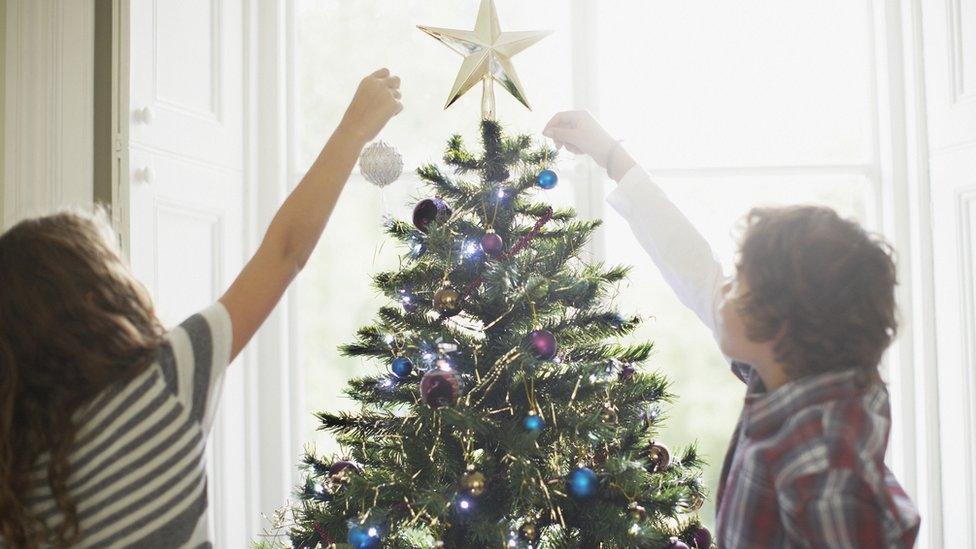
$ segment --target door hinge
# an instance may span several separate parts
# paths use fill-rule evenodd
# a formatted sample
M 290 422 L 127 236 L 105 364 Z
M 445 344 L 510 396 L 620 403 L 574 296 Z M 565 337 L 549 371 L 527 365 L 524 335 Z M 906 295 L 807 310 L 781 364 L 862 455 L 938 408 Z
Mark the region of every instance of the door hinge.
M 121 134 L 115 134 L 113 141 L 113 153 L 116 158 L 120 158 L 123 151 L 123 140 Z

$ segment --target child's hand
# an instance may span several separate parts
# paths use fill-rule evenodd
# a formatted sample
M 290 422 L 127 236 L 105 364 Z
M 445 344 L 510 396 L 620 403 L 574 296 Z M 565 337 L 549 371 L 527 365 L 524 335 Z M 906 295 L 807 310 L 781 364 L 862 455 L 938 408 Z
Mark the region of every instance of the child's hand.
M 572 153 L 588 155 L 601 166 L 606 167 L 608 156 L 616 142 L 592 115 L 587 111 L 567 111 L 556 114 L 549 122 L 543 131 L 544 135 L 554 140 L 557 148 L 564 147 Z
M 543 135 L 553 139 L 558 149 L 564 147 L 572 153 L 588 155 L 599 165 L 607 170 L 611 177 L 618 180 L 635 164 L 631 158 L 588 111 L 568 111 L 555 114 L 543 131 Z
M 399 77 L 391 75 L 389 70 L 384 68 L 377 71 L 362 80 L 355 95 L 345 113 L 339 127 L 343 131 L 354 136 L 364 144 L 374 139 L 392 117 L 402 111 L 401 96 L 399 89 L 400 83 Z

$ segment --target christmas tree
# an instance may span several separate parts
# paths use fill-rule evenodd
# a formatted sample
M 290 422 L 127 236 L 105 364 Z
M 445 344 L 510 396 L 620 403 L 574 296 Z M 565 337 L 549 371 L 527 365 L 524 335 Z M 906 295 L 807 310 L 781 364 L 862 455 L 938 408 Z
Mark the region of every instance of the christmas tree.
M 417 170 L 433 196 L 416 205 L 412 222 L 388 221 L 388 233 L 405 246 L 401 269 L 375 275 L 373 284 L 394 303 L 379 310 L 375 323 L 360 329 L 356 340 L 341 349 L 376 366 L 375 373 L 352 379 L 345 393 L 360 405 L 355 413 L 318 413 L 322 428 L 334 433 L 346 454 L 328 459 L 309 451 L 304 459 L 307 481 L 299 491 L 300 502 L 280 517 L 294 547 L 327 547 L 342 541 L 356 548 L 403 547 L 660 547 L 708 546 L 711 538 L 694 516 L 705 496 L 700 480 L 700 461 L 693 447 L 673 456 L 654 436 L 662 420 L 662 404 L 670 398 L 665 377 L 642 368 L 652 352 L 652 343 L 622 345 L 615 341 L 636 329 L 641 319 L 620 316 L 608 300 L 628 269 L 587 263 L 579 256 L 600 221 L 579 221 L 571 209 L 554 210 L 537 197 L 557 184 L 553 149 L 534 145 L 530 136 L 505 137 L 499 124 L 487 119 L 482 124 L 483 155 L 473 154 L 458 135 L 450 140 L 444 159 L 450 171 L 431 164 Z
M 351 380 L 345 393 L 360 406 L 354 413 L 320 413 L 321 428 L 334 434 L 346 454 L 327 458 L 307 451 L 303 466 L 307 481 L 298 491 L 299 503 L 276 514 L 271 547 L 283 531 L 295 549 L 347 545 L 354 548 L 579 547 L 710 547 L 712 538 L 694 514 L 704 502 L 699 459 L 693 447 L 673 456 L 655 437 L 663 418 L 661 405 L 670 399 L 666 378 L 643 368 L 653 349 L 652 343 L 620 344 L 640 323 L 639 317 L 625 318 L 613 309 L 610 296 L 628 270 L 582 261 L 582 249 L 601 222 L 578 220 L 573 209 L 555 210 L 537 197 L 556 186 L 555 151 L 525 135 L 506 137 L 495 120 L 494 81 L 527 107 L 528 103 L 510 58 L 549 34 L 543 31 L 502 33 L 492 0 L 482 0 L 475 31 L 420 27 L 465 58 L 446 106 L 482 81 L 482 155 L 471 152 L 460 136 L 451 137 L 444 158 L 449 171 L 430 163 L 417 171 L 431 195 L 415 206 L 412 222 L 390 220 L 387 233 L 404 246 L 400 270 L 376 274 L 373 285 L 392 302 L 341 351 L 373 365 L 374 373 Z M 379 185 L 389 184 L 398 172 L 399 156 L 384 166 L 382 146 L 364 154 L 363 164 L 380 168 L 366 178 Z

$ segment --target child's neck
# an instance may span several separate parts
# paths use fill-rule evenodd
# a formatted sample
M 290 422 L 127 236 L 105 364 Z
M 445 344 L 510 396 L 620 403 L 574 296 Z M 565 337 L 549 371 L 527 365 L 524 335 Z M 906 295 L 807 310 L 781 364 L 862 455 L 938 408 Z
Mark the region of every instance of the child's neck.
M 772 359 L 767 360 L 755 361 L 751 365 L 762 381 L 765 387 L 767 392 L 773 392 L 790 381 L 786 375 L 784 366 L 780 363 Z

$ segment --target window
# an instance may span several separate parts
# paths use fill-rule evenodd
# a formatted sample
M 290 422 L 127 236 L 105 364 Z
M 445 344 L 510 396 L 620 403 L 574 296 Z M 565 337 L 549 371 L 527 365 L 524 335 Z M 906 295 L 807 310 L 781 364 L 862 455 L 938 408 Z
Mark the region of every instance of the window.
M 838 0 L 808 3 L 623 1 L 585 3 L 587 18 L 582 20 L 578 2 L 498 0 L 503 30 L 554 29 L 556 33 L 514 59 L 534 110 L 526 112 L 501 90 L 497 90 L 499 117 L 509 130 L 538 134 L 552 113 L 575 107 L 589 107 L 621 138 L 712 244 L 727 269 L 732 264 L 735 223 L 751 206 L 802 202 L 826 204 L 867 223 L 874 219 L 877 190 L 870 15 L 863 3 Z M 296 4 L 299 167 L 308 166 L 337 121 L 359 77 L 373 68 L 388 66 L 403 77 L 405 112 L 380 136 L 404 153 L 405 177 L 382 192 L 354 176 L 301 282 L 299 311 L 307 392 L 306 431 L 322 452 L 335 449 L 327 436 L 316 432 L 312 412 L 349 406 L 339 395 L 347 379 L 377 366 L 339 356 L 335 346 L 351 340 L 357 328 L 369 321 L 383 302 L 370 286 L 370 274 L 396 266 L 393 244 L 382 233 L 381 218 L 388 213 L 406 219 L 418 190 L 409 170 L 439 157 L 448 136 L 457 132 L 474 141 L 481 93 L 473 90 L 448 111 L 441 110 L 461 59 L 414 27 L 418 24 L 470 29 L 477 3 L 442 0 L 379 1 L 302 0 Z M 635 266 L 628 283 L 621 286 L 618 307 L 649 319 L 635 339 L 654 339 L 658 350 L 648 365 L 671 377 L 677 398 L 659 440 L 673 448 L 697 442 L 710 462 L 705 478 L 714 492 L 724 453 L 740 407 L 744 387 L 729 374 L 707 330 L 681 306 L 619 217 L 602 205 L 601 192 L 611 185 L 566 153 L 560 160 L 561 185 L 547 199 L 605 218 L 604 230 L 590 251 L 596 259 Z M 711 501 L 701 514 L 706 524 L 714 521 Z M 592 63 L 574 62 L 581 54 Z
M 340 356 L 336 346 L 352 340 L 357 329 L 373 320 L 378 307 L 386 303 L 371 287 L 371 274 L 396 267 L 397 252 L 382 230 L 382 219 L 386 214 L 408 220 L 419 189 L 412 171 L 425 162 L 438 161 L 450 135 L 459 133 L 476 146 L 480 109 L 480 90 L 472 90 L 446 112 L 443 108 L 462 58 L 417 29 L 416 24 L 471 29 L 477 10 L 476 5 L 452 0 L 387 2 L 380 0 L 354 2 L 303 0 L 296 4 L 298 125 L 299 170 L 309 166 L 339 119 L 360 78 L 375 68 L 388 67 L 403 78 L 404 110 L 379 137 L 396 146 L 404 157 L 404 176 L 382 191 L 355 174 L 349 182 L 319 246 L 304 274 L 299 291 L 302 351 L 307 389 L 305 398 L 309 412 L 304 430 L 320 451 L 331 452 L 335 447 L 327 434 L 317 432 L 313 412 L 350 405 L 338 397 L 348 378 L 370 371 L 376 366 Z M 514 59 L 534 111 L 529 112 L 499 88 L 495 89 L 499 115 L 509 131 L 539 134 L 551 113 L 567 107 L 572 95 L 569 50 L 569 13 L 561 0 L 544 0 L 515 6 L 498 5 L 503 30 L 553 29 L 558 31 Z M 572 205 L 576 198 L 565 176 L 558 190 L 549 195 L 558 205 Z

